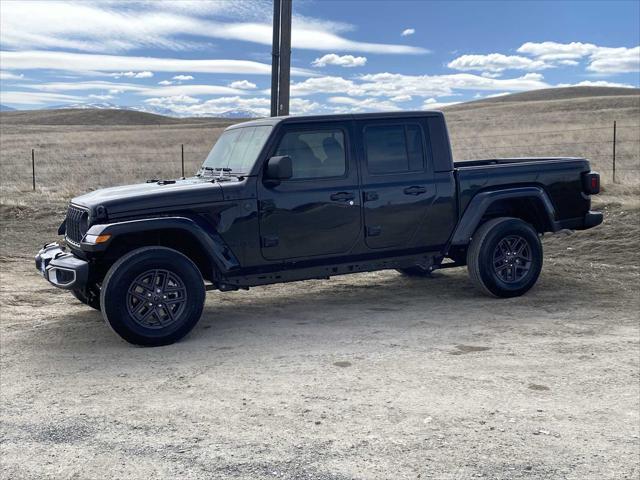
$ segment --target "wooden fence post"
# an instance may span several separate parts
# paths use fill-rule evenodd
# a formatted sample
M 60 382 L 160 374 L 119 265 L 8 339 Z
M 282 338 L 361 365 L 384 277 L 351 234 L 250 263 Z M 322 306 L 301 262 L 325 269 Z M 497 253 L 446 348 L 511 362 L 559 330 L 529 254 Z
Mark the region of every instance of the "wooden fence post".
M 181 144 L 181 164 L 182 178 L 186 177 L 185 176 L 184 159 L 184 144 Z
M 617 183 L 616 180 L 616 121 L 614 121 L 613 126 L 613 140 L 612 161 L 612 171 L 613 183 Z
M 32 186 L 34 193 L 36 189 L 35 164 L 35 156 L 34 149 L 31 149 L 32 170 Z

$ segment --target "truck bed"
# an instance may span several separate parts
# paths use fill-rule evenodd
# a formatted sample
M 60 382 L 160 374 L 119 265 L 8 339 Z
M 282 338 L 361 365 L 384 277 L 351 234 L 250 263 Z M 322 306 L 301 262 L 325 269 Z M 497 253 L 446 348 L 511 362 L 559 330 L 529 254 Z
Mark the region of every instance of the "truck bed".
M 459 203 L 459 215 L 463 213 L 472 198 L 480 191 L 496 186 L 502 187 L 535 186 L 542 188 L 548 195 L 554 207 L 557 221 L 583 216 L 589 211 L 590 201 L 584 195 L 582 187 L 582 174 L 590 171 L 589 162 L 585 158 L 562 157 L 548 157 L 538 158 L 530 157 L 528 158 L 503 158 L 454 162 L 454 173 L 458 187 Z
M 504 165 L 537 162 L 551 162 L 566 161 L 585 160 L 584 158 L 576 157 L 515 157 L 513 158 L 478 159 L 468 160 L 462 160 L 454 162 L 454 168 L 458 169 L 460 168 L 481 166 L 498 165 Z

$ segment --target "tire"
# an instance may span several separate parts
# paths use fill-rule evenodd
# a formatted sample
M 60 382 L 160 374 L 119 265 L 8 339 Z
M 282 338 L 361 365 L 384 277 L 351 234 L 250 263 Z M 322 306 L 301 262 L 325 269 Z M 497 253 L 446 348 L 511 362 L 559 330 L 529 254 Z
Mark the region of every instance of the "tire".
M 198 268 L 189 258 L 177 251 L 163 247 L 145 247 L 133 251 L 120 258 L 109 270 L 104 280 L 101 291 L 101 300 L 103 316 L 108 325 L 128 343 L 145 346 L 159 346 L 171 344 L 181 339 L 191 331 L 201 317 L 205 299 L 204 281 Z
M 536 282 L 542 269 L 543 259 L 542 245 L 535 229 L 529 224 L 517 218 L 502 217 L 490 220 L 480 226 L 474 234 L 467 253 L 467 264 L 470 277 L 473 283 L 482 291 L 490 296 L 508 298 L 522 295 L 532 288 Z
M 432 278 L 433 274 L 432 270 L 426 269 L 422 267 L 416 265 L 416 266 L 399 269 L 395 269 L 403 275 L 409 277 L 413 277 Z
M 88 287 L 89 291 L 89 295 L 87 295 L 83 289 L 75 289 L 71 290 L 72 295 L 78 300 L 82 303 L 89 306 L 94 309 L 100 311 L 100 292 L 98 288 Z

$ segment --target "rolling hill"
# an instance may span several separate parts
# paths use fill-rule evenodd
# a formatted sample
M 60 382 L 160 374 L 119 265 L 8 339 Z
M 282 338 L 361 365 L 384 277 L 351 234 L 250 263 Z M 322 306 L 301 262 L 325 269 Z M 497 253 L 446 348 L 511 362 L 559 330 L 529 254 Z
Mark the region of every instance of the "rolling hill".
M 235 122 L 218 118 L 178 118 L 126 109 L 100 108 L 71 108 L 64 109 L 28 110 L 4 112 L 0 113 L 0 123 L 7 125 L 67 125 L 90 126 L 115 126 L 138 125 L 174 125 L 197 124 L 209 124 L 214 123 L 222 125 L 228 125 Z

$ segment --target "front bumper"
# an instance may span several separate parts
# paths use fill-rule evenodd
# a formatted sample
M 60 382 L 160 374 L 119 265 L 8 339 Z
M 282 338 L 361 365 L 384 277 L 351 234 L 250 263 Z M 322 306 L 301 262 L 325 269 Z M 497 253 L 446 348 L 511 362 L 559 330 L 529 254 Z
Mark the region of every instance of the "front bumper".
M 89 266 L 88 262 L 77 257 L 71 253 L 65 250 L 65 248 L 56 243 L 51 243 L 44 246 L 38 253 L 35 258 L 36 267 L 44 278 L 56 287 L 66 289 L 72 289 L 83 288 L 87 282 L 89 271 Z

